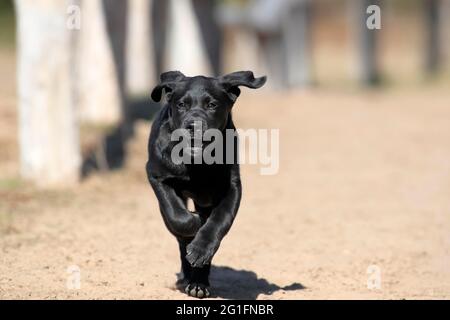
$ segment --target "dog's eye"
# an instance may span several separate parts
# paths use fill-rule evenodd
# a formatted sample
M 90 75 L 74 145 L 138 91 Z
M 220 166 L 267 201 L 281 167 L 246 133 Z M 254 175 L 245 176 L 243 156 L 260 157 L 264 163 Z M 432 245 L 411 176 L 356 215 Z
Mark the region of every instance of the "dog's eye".
M 215 109 L 217 106 L 215 103 L 209 102 L 207 107 L 210 109 Z
M 185 108 L 186 105 L 184 104 L 186 103 L 180 102 L 178 104 L 177 102 L 177 107 L 180 108 Z

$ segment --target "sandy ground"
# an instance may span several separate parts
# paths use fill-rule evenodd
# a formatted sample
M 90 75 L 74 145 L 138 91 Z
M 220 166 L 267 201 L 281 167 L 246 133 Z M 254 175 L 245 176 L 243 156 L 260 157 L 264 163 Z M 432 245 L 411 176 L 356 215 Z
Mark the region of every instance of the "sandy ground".
M 333 92 L 318 90 L 296 94 L 245 91 L 235 110 L 235 121 L 240 128 L 280 128 L 280 167 L 278 175 L 260 176 L 258 165 L 242 165 L 244 192 L 242 204 L 234 226 L 223 242 L 213 262 L 212 279 L 213 295 L 218 298 L 271 299 L 388 299 L 450 298 L 450 93 L 443 90 L 418 88 L 393 92 Z M 136 138 L 128 144 L 129 157 L 123 170 L 90 176 L 76 188 L 39 191 L 18 179 L 15 96 L 10 74 L 2 73 L 0 97 L 0 299 L 184 299 L 189 297 L 173 288 L 179 267 L 177 244 L 163 225 L 155 198 L 147 182 L 144 170 L 149 123 L 138 123 Z M 81 288 L 73 291 L 67 284 L 73 265 L 80 269 Z M 370 290 L 367 283 L 371 279 L 380 279 L 380 288 Z M 1 58 L 3 70 L 12 70 L 11 62 Z

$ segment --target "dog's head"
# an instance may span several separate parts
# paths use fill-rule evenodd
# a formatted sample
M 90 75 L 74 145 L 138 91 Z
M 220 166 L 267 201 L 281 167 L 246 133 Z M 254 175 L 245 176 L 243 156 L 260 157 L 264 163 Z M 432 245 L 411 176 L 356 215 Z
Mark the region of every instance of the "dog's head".
M 178 71 L 169 71 L 161 74 L 160 78 L 161 82 L 152 91 L 151 96 L 154 101 L 159 102 L 164 92 L 169 108 L 169 114 L 173 128 L 181 129 L 194 130 L 194 123 L 201 123 L 202 131 L 210 129 L 216 129 L 223 130 L 226 125 L 233 105 L 240 94 L 239 86 L 243 86 L 254 89 L 262 87 L 266 81 L 266 77 L 255 78 L 251 71 L 241 71 L 215 78 L 201 76 L 187 77 Z

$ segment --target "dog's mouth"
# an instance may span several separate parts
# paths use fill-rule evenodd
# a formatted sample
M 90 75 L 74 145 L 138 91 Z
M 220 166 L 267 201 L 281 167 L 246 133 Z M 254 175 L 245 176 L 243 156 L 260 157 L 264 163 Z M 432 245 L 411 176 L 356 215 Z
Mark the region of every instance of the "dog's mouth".
M 183 150 L 188 156 L 193 157 L 197 157 L 201 155 L 202 155 L 205 144 L 202 140 L 203 139 L 195 139 L 192 135 L 191 138 L 190 145 L 183 148 Z
M 203 146 L 193 146 L 189 147 L 185 147 L 183 150 L 184 153 L 189 156 L 193 158 L 196 158 L 202 156 L 203 152 Z
M 193 157 L 198 157 L 203 155 L 203 152 L 207 146 L 212 142 L 210 141 L 204 141 L 200 139 L 197 139 L 199 140 L 193 138 L 191 141 L 190 146 L 187 146 L 183 148 L 183 152 L 185 152 L 188 156 Z

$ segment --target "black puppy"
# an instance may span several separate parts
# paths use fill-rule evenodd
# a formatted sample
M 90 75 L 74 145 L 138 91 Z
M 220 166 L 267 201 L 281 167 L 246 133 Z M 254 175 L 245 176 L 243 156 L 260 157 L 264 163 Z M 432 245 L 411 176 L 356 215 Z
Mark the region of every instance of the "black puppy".
M 232 107 L 240 93 L 239 85 L 255 89 L 264 85 L 267 77 L 255 78 L 252 72 L 248 71 L 235 72 L 218 78 L 211 78 L 202 76 L 188 77 L 177 71 L 161 73 L 161 83 L 152 90 L 151 98 L 158 103 L 164 92 L 167 103 L 162 108 L 152 126 L 148 145 L 149 159 L 146 166 L 149 181 L 157 197 L 164 222 L 170 232 L 177 238 L 180 250 L 182 271 L 184 278 L 177 282 L 178 287 L 189 295 L 200 298 L 209 297 L 209 273 L 212 259 L 224 237 L 230 229 L 239 208 L 241 197 L 241 185 L 237 152 L 237 137 L 231 115 Z M 223 142 L 222 156 L 224 160 L 211 164 L 190 164 L 173 160 L 172 151 L 178 141 L 173 141 L 172 134 L 176 129 L 185 129 L 192 133 L 197 130 L 194 123 L 201 123 L 201 133 L 209 129 L 217 129 L 223 132 Z M 233 142 L 233 161 L 227 161 L 227 146 Z M 198 146 L 184 149 L 191 157 L 198 153 Z M 189 198 L 193 200 L 196 212 L 190 212 L 187 208 L 187 202 Z M 224 132 L 230 128 L 235 134 L 231 140 Z M 204 142 L 199 149 L 203 150 L 206 146 Z

